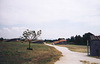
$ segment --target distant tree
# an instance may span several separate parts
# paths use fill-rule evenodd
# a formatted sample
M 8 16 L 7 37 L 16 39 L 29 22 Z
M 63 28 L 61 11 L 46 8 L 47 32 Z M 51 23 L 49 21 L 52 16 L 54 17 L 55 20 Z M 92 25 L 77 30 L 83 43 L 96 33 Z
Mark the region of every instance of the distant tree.
M 70 42 L 73 42 L 74 44 L 75 38 L 74 36 L 73 36 L 71 36 Z
M 75 38 L 75 44 L 79 45 L 83 43 L 81 42 L 82 38 L 80 35 L 76 35 Z
M 58 40 L 61 40 L 66 38 L 58 38 Z
M 0 41 L 3 41 L 3 38 L 1 36 Z
M 69 38 L 65 39 L 68 41 L 66 42 L 70 42 L 71 39 Z
M 41 34 L 41 30 L 40 30 L 36 33 L 33 29 L 32 31 L 28 29 L 25 31 L 24 31 L 22 35 L 23 35 L 22 38 L 23 38 L 29 42 L 29 48 L 26 49 L 31 50 L 30 45 L 31 41 L 33 40 L 37 40 L 37 39 Z

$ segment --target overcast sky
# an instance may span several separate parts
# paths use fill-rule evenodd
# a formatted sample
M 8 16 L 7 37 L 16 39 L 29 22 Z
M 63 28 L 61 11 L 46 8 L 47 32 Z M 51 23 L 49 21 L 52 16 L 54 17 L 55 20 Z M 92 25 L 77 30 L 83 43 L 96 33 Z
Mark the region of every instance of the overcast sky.
M 41 38 L 44 39 L 50 39 L 63 38 L 61 37 L 67 38 L 71 36 L 79 35 L 83 35 L 85 33 L 90 32 L 96 35 L 100 35 L 100 0 L 0 0 L 0 37 L 7 38 L 14 38 L 19 37 L 21 36 L 23 31 L 24 31 L 28 28 L 29 29 L 39 31 L 41 28 L 42 32 Z

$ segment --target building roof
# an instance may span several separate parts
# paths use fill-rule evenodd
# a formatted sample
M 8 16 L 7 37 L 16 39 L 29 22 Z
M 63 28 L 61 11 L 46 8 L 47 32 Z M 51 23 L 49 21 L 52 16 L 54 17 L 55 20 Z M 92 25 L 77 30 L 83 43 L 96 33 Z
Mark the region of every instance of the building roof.
M 91 36 L 91 40 L 100 40 L 100 36 Z
M 54 42 L 55 44 L 66 41 L 65 39 L 61 39 L 63 40 L 56 41 Z

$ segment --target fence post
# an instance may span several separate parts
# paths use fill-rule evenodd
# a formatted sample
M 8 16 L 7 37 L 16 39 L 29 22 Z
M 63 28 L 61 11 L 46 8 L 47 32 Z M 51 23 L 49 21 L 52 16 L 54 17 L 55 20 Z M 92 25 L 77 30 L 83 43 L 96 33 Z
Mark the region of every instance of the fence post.
M 87 39 L 87 55 L 89 55 L 89 44 Z

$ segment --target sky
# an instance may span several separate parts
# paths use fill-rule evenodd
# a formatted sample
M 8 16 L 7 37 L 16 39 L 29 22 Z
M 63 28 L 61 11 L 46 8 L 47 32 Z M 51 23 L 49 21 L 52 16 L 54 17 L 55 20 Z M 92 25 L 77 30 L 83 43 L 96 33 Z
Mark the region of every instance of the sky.
M 42 30 L 41 38 L 44 39 L 51 39 L 64 38 L 68 38 L 72 36 L 79 35 L 83 35 L 85 33 L 90 32 L 96 35 L 100 35 L 100 0 L 0 0 L 0 37 L 7 38 L 16 38 L 22 36 L 23 31 L 25 31 L 27 29 L 33 30 L 37 31 Z

